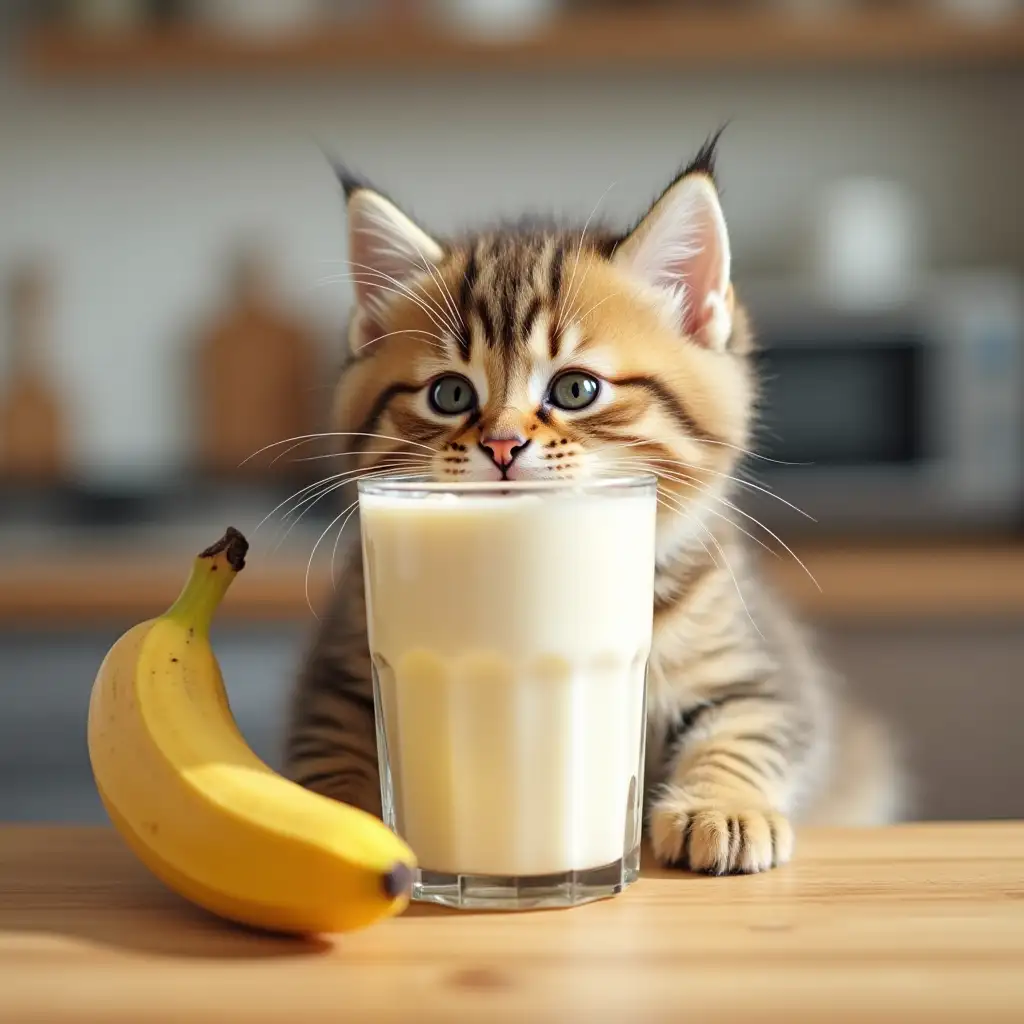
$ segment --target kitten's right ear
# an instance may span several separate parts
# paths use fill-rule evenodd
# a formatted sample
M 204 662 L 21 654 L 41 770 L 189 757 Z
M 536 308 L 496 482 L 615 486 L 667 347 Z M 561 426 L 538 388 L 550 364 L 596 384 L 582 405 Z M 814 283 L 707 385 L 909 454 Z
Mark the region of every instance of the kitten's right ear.
M 663 305 L 667 318 L 694 342 L 718 352 L 727 347 L 733 332 L 733 307 L 730 268 L 730 242 L 714 178 L 715 147 L 721 130 L 703 146 L 695 159 L 677 176 L 635 228 L 619 245 L 612 261 L 648 285 L 666 300 Z
M 349 256 L 358 309 L 352 341 L 353 347 L 367 344 L 375 335 L 367 332 L 374 331 L 379 334 L 389 305 L 395 298 L 404 294 L 414 276 L 425 274 L 443 258 L 444 250 L 440 244 L 416 224 L 393 203 L 365 183 L 339 170 L 339 176 L 347 201 Z

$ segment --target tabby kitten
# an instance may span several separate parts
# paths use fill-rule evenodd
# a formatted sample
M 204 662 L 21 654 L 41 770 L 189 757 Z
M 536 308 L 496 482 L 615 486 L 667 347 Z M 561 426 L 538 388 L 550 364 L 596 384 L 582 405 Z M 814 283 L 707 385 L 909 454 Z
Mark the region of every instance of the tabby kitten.
M 757 389 L 750 362 L 751 330 L 730 278 L 730 244 L 716 186 L 712 138 L 630 231 L 619 234 L 587 225 L 582 231 L 525 224 L 444 240 L 429 235 L 379 192 L 344 173 L 356 307 L 350 327 L 351 356 L 338 385 L 335 418 L 350 471 L 427 474 L 439 480 L 570 479 L 627 471 L 652 471 L 660 477 L 653 649 L 650 662 L 645 824 L 655 854 L 662 863 L 713 873 L 761 871 L 789 860 L 794 847 L 792 822 L 862 825 L 890 821 L 899 813 L 899 776 L 885 728 L 847 696 L 782 603 L 756 575 L 732 493 L 744 485 L 736 471 L 749 445 Z M 358 531 L 350 528 L 347 562 L 299 680 L 286 747 L 286 772 L 304 786 L 381 815 Z

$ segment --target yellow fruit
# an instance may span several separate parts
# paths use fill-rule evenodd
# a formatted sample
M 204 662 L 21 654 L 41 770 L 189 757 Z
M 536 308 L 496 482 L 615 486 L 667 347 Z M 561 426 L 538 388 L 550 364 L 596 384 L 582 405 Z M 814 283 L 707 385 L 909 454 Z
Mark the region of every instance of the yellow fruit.
M 244 561 L 248 546 L 243 536 L 230 527 L 222 539 L 197 557 L 181 595 L 165 614 L 132 627 L 113 645 L 101 665 L 92 690 L 88 719 L 88 748 L 96 785 L 114 826 L 142 862 L 170 888 L 217 915 L 260 928 L 300 933 L 349 931 L 399 913 L 407 904 L 416 862 L 413 851 L 377 817 L 305 789 L 274 772 L 251 751 L 234 721 L 209 633 L 217 608 Z

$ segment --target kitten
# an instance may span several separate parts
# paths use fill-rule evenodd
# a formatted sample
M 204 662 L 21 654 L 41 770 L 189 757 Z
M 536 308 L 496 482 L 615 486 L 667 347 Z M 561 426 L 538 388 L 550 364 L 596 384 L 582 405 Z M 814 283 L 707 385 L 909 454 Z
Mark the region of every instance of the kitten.
M 756 577 L 734 502 L 738 465 L 749 446 L 757 389 L 750 362 L 751 330 L 730 278 L 730 244 L 715 182 L 715 136 L 669 185 L 635 226 L 624 234 L 524 224 L 443 241 L 428 234 L 379 192 L 344 173 L 356 307 L 350 328 L 351 357 L 338 385 L 334 424 L 345 436 L 346 470 L 427 474 L 440 480 L 561 479 L 624 471 L 654 471 L 660 478 L 653 650 L 650 660 L 645 825 L 655 856 L 663 863 L 715 874 L 764 871 L 791 858 L 794 822 L 863 825 L 893 821 L 900 812 L 900 775 L 886 728 L 849 697 L 775 593 Z M 286 748 L 286 773 L 307 787 L 381 815 L 359 543 L 355 542 L 299 681 Z

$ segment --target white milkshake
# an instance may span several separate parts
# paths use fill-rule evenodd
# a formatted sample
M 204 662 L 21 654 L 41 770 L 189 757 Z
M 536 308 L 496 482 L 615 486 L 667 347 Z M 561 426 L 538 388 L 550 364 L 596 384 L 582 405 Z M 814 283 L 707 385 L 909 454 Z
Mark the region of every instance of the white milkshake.
M 467 886 L 484 902 L 493 889 L 504 906 L 578 901 L 618 890 L 635 876 L 639 845 L 646 669 L 652 634 L 656 504 L 653 479 L 564 485 L 525 484 L 429 485 L 366 484 L 359 487 L 370 648 L 375 666 L 379 740 L 386 819 L 415 849 L 424 876 L 420 896 L 440 900 L 465 905 Z M 444 897 L 444 879 L 461 888 L 459 897 Z M 579 874 L 596 871 L 592 885 Z

